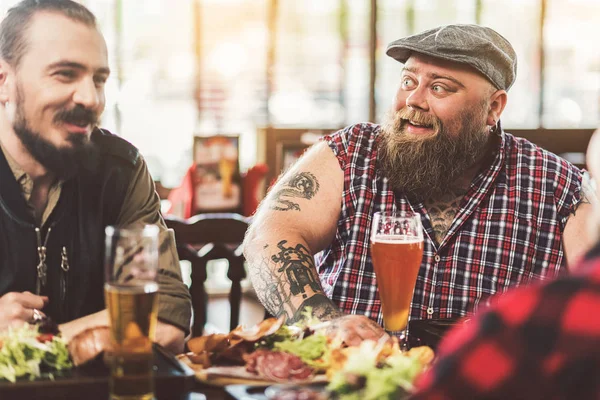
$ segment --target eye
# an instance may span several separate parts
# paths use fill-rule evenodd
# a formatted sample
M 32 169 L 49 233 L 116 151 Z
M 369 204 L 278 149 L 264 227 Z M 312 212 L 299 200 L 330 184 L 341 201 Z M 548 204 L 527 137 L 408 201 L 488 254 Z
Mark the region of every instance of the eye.
M 95 76 L 94 78 L 94 82 L 97 87 L 102 87 L 106 84 L 108 77 L 106 76 Z
M 402 88 L 407 89 L 409 89 L 413 87 L 414 86 L 414 82 L 412 78 L 408 77 L 403 77 L 402 80 L 401 84 Z
M 66 79 L 74 79 L 76 76 L 76 72 L 73 70 L 60 70 L 55 73 L 60 77 Z
M 432 90 L 436 93 L 441 93 L 445 92 L 445 88 L 442 86 L 437 84 L 432 86 Z

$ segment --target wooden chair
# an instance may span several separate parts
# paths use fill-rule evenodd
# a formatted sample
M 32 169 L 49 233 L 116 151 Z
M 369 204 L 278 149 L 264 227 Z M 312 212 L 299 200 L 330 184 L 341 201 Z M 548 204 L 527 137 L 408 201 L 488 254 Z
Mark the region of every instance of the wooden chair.
M 218 259 L 226 259 L 229 264 L 227 276 L 232 282 L 229 300 L 231 308 L 230 329 L 234 329 L 239 323 L 241 300 L 242 295 L 241 286 L 241 281 L 245 278 L 244 259 L 241 245 L 248 227 L 249 219 L 238 214 L 230 213 L 222 213 L 218 214 L 202 214 L 186 219 L 181 219 L 170 216 L 165 216 L 165 221 L 168 227 L 174 230 L 180 260 L 188 260 L 192 263 L 190 291 L 194 313 L 192 328 L 192 336 L 201 336 L 207 317 L 207 296 L 204 284 L 207 278 L 207 261 Z

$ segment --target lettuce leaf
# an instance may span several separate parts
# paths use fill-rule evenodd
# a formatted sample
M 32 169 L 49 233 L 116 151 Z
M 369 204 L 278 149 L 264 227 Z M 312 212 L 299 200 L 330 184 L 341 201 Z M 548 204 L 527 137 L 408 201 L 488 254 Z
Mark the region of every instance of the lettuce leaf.
M 5 379 L 11 382 L 15 382 L 17 378 L 26 377 L 33 379 L 40 376 L 43 369 L 48 369 L 56 371 L 60 371 L 69 369 L 73 367 L 66 344 L 63 339 L 57 336 L 53 336 L 51 340 L 44 343 L 37 340 L 39 333 L 37 327 L 26 325 L 22 327 L 15 329 L 10 328 L 6 333 L 0 334 L 0 343 L 2 343 L 0 350 L 0 379 Z
M 335 392 L 340 400 L 351 400 L 355 399 L 376 400 L 398 399 L 412 391 L 415 378 L 423 371 L 424 367 L 418 359 L 399 353 L 388 356 L 384 362 L 378 361 L 379 350 L 373 341 L 363 341 L 357 351 L 350 353 L 343 368 L 333 375 L 327 388 L 331 392 Z
M 325 369 L 329 364 L 329 353 L 328 340 L 324 334 L 314 334 L 301 339 L 281 341 L 274 344 L 274 349 L 290 353 L 297 356 L 306 364 L 317 369 Z

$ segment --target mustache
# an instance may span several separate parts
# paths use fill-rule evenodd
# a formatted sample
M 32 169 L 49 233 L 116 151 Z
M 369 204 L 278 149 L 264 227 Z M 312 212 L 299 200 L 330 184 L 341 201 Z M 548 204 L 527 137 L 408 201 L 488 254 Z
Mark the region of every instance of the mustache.
M 411 121 L 417 123 L 417 124 L 431 127 L 434 131 L 436 135 L 443 130 L 443 125 L 440 119 L 433 115 L 407 107 L 405 107 L 389 116 L 388 123 L 394 132 L 403 132 L 403 128 Z
M 55 116 L 54 120 L 56 123 L 60 123 L 64 122 L 72 124 L 81 126 L 86 125 L 90 125 L 95 126 L 98 122 L 98 117 L 97 113 L 92 110 L 84 108 L 85 107 L 79 105 L 71 109 L 64 109 L 58 112 Z

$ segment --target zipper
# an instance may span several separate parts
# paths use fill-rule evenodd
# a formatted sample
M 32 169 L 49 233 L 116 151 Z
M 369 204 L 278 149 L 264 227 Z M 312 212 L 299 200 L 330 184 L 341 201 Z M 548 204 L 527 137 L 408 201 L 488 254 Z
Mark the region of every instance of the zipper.
M 35 230 L 37 241 L 38 262 L 37 269 L 36 294 L 40 295 L 42 290 L 45 286 L 47 282 L 47 274 L 46 253 L 47 247 L 46 247 L 51 231 L 52 227 L 49 227 L 45 237 L 42 244 L 42 237 L 40 228 L 36 227 Z
M 40 228 L 36 227 L 35 230 L 37 241 L 38 262 L 37 271 L 36 294 L 40 295 L 47 283 L 47 273 L 48 269 L 46 261 L 47 253 L 47 245 L 52 228 L 54 224 L 51 225 L 46 233 L 45 237 L 42 242 L 42 237 Z M 68 282 L 70 266 L 66 246 L 62 246 L 61 253 L 61 261 L 60 266 L 61 270 L 60 277 L 60 303 L 63 307 L 66 303 L 66 299 L 68 287 Z
M 62 304 L 65 305 L 66 303 L 66 297 L 68 285 L 68 274 L 70 267 L 68 258 L 67 249 L 63 245 L 61 253 L 61 268 L 60 291 L 60 299 Z

